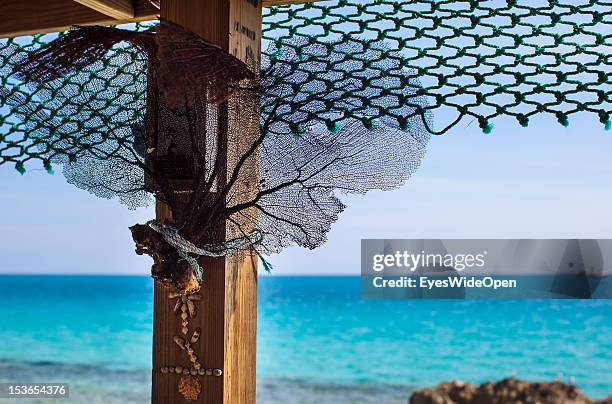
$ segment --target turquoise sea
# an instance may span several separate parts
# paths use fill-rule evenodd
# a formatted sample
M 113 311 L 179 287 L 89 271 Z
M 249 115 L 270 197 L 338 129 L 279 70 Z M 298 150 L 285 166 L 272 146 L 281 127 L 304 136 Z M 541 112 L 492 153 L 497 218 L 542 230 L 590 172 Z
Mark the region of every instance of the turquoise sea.
M 377 301 L 360 299 L 359 277 L 286 277 L 262 276 L 260 280 L 258 338 L 258 403 L 405 403 L 412 390 L 450 379 L 478 382 L 512 376 L 535 380 L 553 380 L 557 375 L 566 381 L 572 380 L 594 399 L 612 394 L 612 300 L 483 301 Z M 147 277 L 61 276 L 0 276 L 0 381 L 69 382 L 71 387 L 71 403 L 145 403 L 149 400 L 152 320 L 152 280 Z

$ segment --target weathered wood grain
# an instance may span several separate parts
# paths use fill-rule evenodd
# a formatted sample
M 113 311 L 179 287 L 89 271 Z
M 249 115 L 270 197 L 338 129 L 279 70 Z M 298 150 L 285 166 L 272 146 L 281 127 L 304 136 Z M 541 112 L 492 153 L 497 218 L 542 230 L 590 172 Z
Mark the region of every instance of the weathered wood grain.
M 201 328 L 202 334 L 195 348 L 204 367 L 223 369 L 223 377 L 201 377 L 203 390 L 197 403 L 216 404 L 254 404 L 256 399 L 256 330 L 257 308 L 257 260 L 247 253 L 225 258 L 212 258 L 204 257 L 200 261 L 205 273 L 205 282 L 201 292 L 203 299 L 197 303 L 198 314 L 193 325 Z M 161 16 L 180 24 L 222 47 L 242 59 L 254 54 L 256 59 L 248 62 L 259 64 L 261 23 L 261 3 L 255 0 L 211 0 L 203 1 L 181 0 L 163 0 L 161 4 Z M 188 360 L 173 341 L 172 337 L 180 327 L 180 320 L 172 313 L 173 305 L 168 299 L 168 291 L 157 283 L 155 288 L 152 403 L 159 404 L 186 403 L 177 389 L 178 375 L 162 374 L 159 369 L 163 366 L 172 364 L 189 365 Z M 228 161 L 233 159 L 232 153 L 239 152 L 233 142 L 240 136 L 258 136 L 258 120 L 254 121 L 251 128 L 245 128 L 238 134 L 230 130 L 234 125 L 231 114 L 221 118 L 227 134 L 229 147 L 226 153 Z M 157 218 L 162 219 L 170 214 L 162 204 L 157 205 Z M 238 26 L 248 27 L 255 35 L 245 35 L 242 29 L 236 30 Z
M 159 17 L 159 9 L 148 0 L 133 0 L 133 16 L 128 16 L 126 12 L 106 8 L 107 13 L 101 8 L 97 9 L 93 6 L 95 2 L 100 8 L 104 3 L 111 4 L 116 2 L 123 3 L 123 0 L 8 0 L 1 0 L 0 5 L 0 38 L 11 37 L 41 33 L 64 31 L 74 25 L 112 25 L 133 22 L 154 20 Z M 319 0 L 263 0 L 263 7 L 302 3 Z M 203 0 L 193 1 L 199 3 L 208 3 Z
M 118 20 L 127 19 L 135 18 L 133 3 L 132 5 L 132 0 L 73 0 L 76 2 L 110 17 Z
M 134 0 L 133 4 L 134 12 L 134 18 L 115 19 L 76 2 L 72 0 L 1 0 L 0 5 L 0 37 L 12 37 L 31 34 L 63 31 L 74 25 L 111 25 L 129 22 L 144 21 L 156 19 L 160 13 L 148 0 Z

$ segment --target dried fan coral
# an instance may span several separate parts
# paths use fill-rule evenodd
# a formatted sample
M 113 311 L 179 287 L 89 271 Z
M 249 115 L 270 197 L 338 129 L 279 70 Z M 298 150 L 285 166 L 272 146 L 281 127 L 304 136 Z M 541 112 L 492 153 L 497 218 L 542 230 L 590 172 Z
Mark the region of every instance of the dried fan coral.
M 35 137 L 56 138 L 52 160 L 63 164 L 68 181 L 103 198 L 117 196 L 131 208 L 145 204 L 150 193 L 171 210 L 171 220 L 131 227 L 138 252 L 153 256 L 152 276 L 187 294 L 197 290 L 201 279 L 197 255 L 224 255 L 252 247 L 259 254 L 275 253 L 292 244 L 313 249 L 324 243 L 331 225 L 345 207 L 336 194 L 399 187 L 415 171 L 424 153 L 428 135 L 414 105 L 399 102 L 417 91 L 420 84 L 413 79 L 399 81 L 381 76 L 381 70 L 404 72 L 397 57 L 377 64 L 376 69 L 369 68 L 368 59 L 385 48 L 384 42 L 354 39 L 338 44 L 301 44 L 304 54 L 293 51 L 300 40 L 274 46 L 274 57 L 263 61 L 260 75 L 254 75 L 243 63 L 181 27 L 162 21 L 161 25 L 141 33 L 98 27 L 76 29 L 31 55 L 21 65 L 22 76 L 36 82 L 39 104 L 13 94 L 11 104 L 29 115 L 35 110 L 41 120 L 30 127 Z M 394 110 L 394 118 L 371 120 L 371 112 L 383 107 Z M 125 65 L 134 69 L 116 83 L 118 66 L 126 72 Z M 113 46 L 123 46 L 121 53 L 113 53 Z M 75 83 L 74 87 L 56 84 L 67 81 Z M 338 78 L 331 87 L 327 84 L 332 76 Z M 71 52 L 89 52 L 85 58 Z M 68 123 L 61 118 L 70 115 Z
M 212 103 L 218 103 L 226 99 L 231 93 L 232 85 L 240 80 L 248 78 L 252 79 L 256 76 L 244 63 L 225 52 L 218 46 L 210 43 L 194 33 L 166 20 L 162 20 L 160 24 L 144 32 L 140 32 L 101 26 L 91 26 L 75 27 L 67 33 L 31 54 L 17 66 L 18 71 L 27 79 L 37 82 L 46 82 L 68 76 L 104 59 L 113 47 L 122 42 L 130 43 L 135 50 L 142 52 L 148 60 L 155 64 L 156 86 L 162 91 L 169 106 L 175 106 L 184 99 L 192 102 L 198 97 Z

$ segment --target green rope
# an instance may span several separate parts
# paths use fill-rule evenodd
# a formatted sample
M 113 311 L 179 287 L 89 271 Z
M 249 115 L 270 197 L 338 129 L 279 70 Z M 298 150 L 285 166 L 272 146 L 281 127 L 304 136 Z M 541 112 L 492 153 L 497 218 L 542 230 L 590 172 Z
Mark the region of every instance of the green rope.
M 569 125 L 569 115 L 580 112 L 593 112 L 606 129 L 610 129 L 611 75 L 612 2 L 597 0 L 537 0 L 519 2 L 515 0 L 471 1 L 441 0 L 388 0 L 358 1 L 338 0 L 265 8 L 263 38 L 273 44 L 266 52 L 269 57 L 283 57 L 277 53 L 283 47 L 292 46 L 296 37 L 302 38 L 295 51 L 299 54 L 308 53 L 308 44 L 325 43 L 338 51 L 338 46 L 352 37 L 387 41 L 391 46 L 387 49 L 381 49 L 377 58 L 370 60 L 370 67 L 393 57 L 405 69 L 382 72 L 386 77 L 397 77 L 398 90 L 407 78 L 418 78 L 423 88 L 401 101 L 407 104 L 421 96 L 427 96 L 427 105 L 415 105 L 415 114 L 433 113 L 434 118 L 443 110 L 454 113 L 456 120 L 429 130 L 436 135 L 444 133 L 466 116 L 476 119 L 484 133 L 490 133 L 493 128 L 493 119 L 503 115 L 513 117 L 525 128 L 535 114 L 552 114 L 563 127 Z M 376 100 L 362 100 L 365 106 L 378 109 L 371 117 L 395 116 L 393 109 L 375 104 Z M 334 85 L 332 78 L 325 83 L 329 89 Z M 398 58 L 397 49 L 402 50 L 402 56 Z M 308 80 L 316 79 L 305 72 Z
M 195 272 L 199 281 L 203 280 L 203 272 L 196 258 L 192 254 L 198 256 L 221 257 L 231 255 L 243 250 L 253 249 L 262 262 L 266 271 L 270 272 L 272 266 L 256 248 L 263 241 L 263 235 L 260 230 L 255 229 L 249 234 L 220 243 L 197 246 L 188 240 L 182 237 L 175 228 L 161 225 L 154 220 L 150 220 L 146 224 L 155 231 L 162 235 L 166 242 L 176 249 L 179 255 L 191 265 Z
M 572 114 L 592 113 L 605 129 L 610 129 L 612 83 L 611 74 L 612 2 L 603 0 L 534 0 L 520 2 L 513 0 L 331 0 L 264 9 L 263 24 L 264 57 L 285 60 L 291 73 L 285 84 L 298 93 L 303 83 L 320 83 L 321 91 L 332 91 L 348 81 L 361 82 L 367 93 L 351 92 L 351 105 L 342 116 L 324 116 L 325 124 L 332 133 L 337 132 L 346 118 L 358 119 L 369 127 L 394 118 L 402 129 L 407 129 L 410 118 L 420 117 L 429 133 L 442 134 L 464 119 L 474 120 L 486 134 L 492 132 L 496 118 L 510 116 L 526 128 L 536 115 L 547 115 L 563 126 L 569 126 Z M 0 164 L 12 164 L 19 173 L 25 173 L 29 162 L 39 160 L 48 172 L 53 172 L 52 163 L 74 161 L 86 153 L 102 160 L 112 157 L 116 150 L 102 147 L 109 137 L 129 142 L 130 127 L 142 122 L 146 103 L 146 62 L 124 47 L 115 47 L 108 58 L 60 82 L 43 85 L 21 82 L 12 69 L 27 53 L 52 39 L 53 35 L 34 36 L 0 40 Z M 301 111 L 288 108 L 275 111 L 275 119 L 294 128 L 294 136 L 301 136 L 305 123 L 322 118 L 313 111 Z M 325 64 L 328 73 L 321 74 L 321 69 L 309 70 L 304 60 Z M 331 61 L 321 53 L 322 46 L 335 56 L 345 54 L 344 60 Z M 350 41 L 364 45 L 360 49 L 342 46 Z M 440 122 L 440 117 L 449 117 L 449 122 Z M 350 69 L 337 67 L 353 63 Z M 408 108 L 413 116 L 405 116 Z M 79 120 L 71 118 L 78 112 Z

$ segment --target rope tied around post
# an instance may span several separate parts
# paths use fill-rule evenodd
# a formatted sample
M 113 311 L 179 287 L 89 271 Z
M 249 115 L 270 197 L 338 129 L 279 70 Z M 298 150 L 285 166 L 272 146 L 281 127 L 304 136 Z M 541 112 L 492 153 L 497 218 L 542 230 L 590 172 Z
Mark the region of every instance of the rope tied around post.
M 197 246 L 187 239 L 180 235 L 177 229 L 171 226 L 165 226 L 160 224 L 155 220 L 150 220 L 145 225 L 163 237 L 166 243 L 173 247 L 181 258 L 191 266 L 199 283 L 203 281 L 203 271 L 197 260 L 193 255 L 199 256 L 220 257 L 231 255 L 252 248 L 262 262 L 266 271 L 270 272 L 271 266 L 270 264 L 255 247 L 263 242 L 263 234 L 260 229 L 255 228 L 251 233 L 225 241 L 220 243 Z

